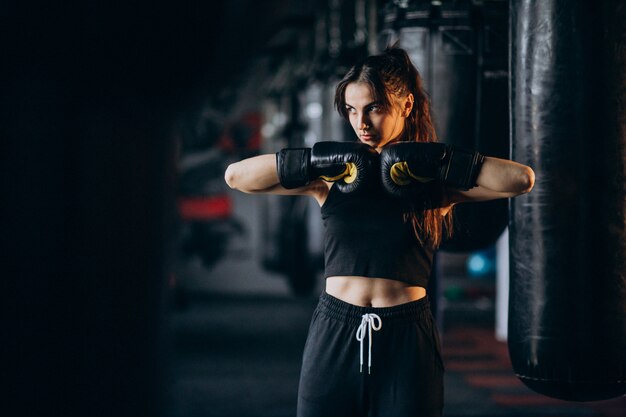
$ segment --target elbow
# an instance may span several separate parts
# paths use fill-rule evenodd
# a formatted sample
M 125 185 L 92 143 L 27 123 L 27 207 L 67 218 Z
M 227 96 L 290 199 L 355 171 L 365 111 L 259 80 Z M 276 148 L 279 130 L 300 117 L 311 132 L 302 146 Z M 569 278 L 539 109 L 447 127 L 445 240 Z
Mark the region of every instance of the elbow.
M 232 189 L 237 189 L 237 184 L 236 186 L 237 180 L 236 169 L 235 164 L 230 164 L 227 168 L 225 172 L 224 177 L 226 184 Z
M 520 187 L 520 194 L 524 194 L 528 193 L 533 189 L 535 181 L 535 173 L 531 168 L 526 166 L 522 171 L 520 175 L 520 179 L 519 183 Z

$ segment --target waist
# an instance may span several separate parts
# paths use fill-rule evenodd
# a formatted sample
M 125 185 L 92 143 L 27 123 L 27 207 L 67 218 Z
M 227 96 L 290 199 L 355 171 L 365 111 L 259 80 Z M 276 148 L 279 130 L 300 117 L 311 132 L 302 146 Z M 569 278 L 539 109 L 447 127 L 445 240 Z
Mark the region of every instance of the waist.
M 332 276 L 326 278 L 326 285 L 325 289 L 326 293 L 338 299 L 356 306 L 369 307 L 389 307 L 415 301 L 426 297 L 426 289 L 423 287 L 409 284 L 404 282 L 382 278 L 376 278 L 356 276 Z
M 395 322 L 398 323 L 410 321 L 415 321 L 432 320 L 432 315 L 430 311 L 430 304 L 427 297 L 414 301 L 387 307 L 369 307 L 353 305 L 337 298 L 323 291 L 320 297 L 317 309 L 318 312 L 332 319 L 339 320 L 356 326 L 362 323 L 363 314 L 377 314 L 386 326 Z

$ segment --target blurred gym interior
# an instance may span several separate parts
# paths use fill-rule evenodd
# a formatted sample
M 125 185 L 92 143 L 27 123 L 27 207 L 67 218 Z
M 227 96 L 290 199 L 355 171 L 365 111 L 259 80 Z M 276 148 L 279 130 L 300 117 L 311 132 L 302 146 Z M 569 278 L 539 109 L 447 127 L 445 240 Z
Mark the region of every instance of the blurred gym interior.
M 397 42 L 408 51 L 427 84 L 440 141 L 476 149 L 488 155 L 511 159 L 517 118 L 511 91 L 550 94 L 547 86 L 531 76 L 526 87 L 512 90 L 515 56 L 535 54 L 529 75 L 560 66 L 557 58 L 607 45 L 624 64 L 626 7 L 623 1 L 497 0 L 277 0 L 155 1 L 118 2 L 12 2 L 2 7 L 4 63 L 2 164 L 3 318 L 4 399 L 0 408 L 4 416 L 294 417 L 300 362 L 309 322 L 323 285 L 322 226 L 317 203 L 304 197 L 247 195 L 230 190 L 223 180 L 225 167 L 235 160 L 288 147 L 309 146 L 320 140 L 352 141 L 352 131 L 333 109 L 334 85 L 353 62 Z M 510 215 L 509 200 L 458 206 L 458 233 L 437 255 L 429 293 L 441 333 L 445 365 L 445 417 L 565 416 L 626 417 L 626 398 L 622 395 L 597 401 L 567 401 L 533 391 L 516 376 L 508 351 L 509 287 L 511 269 L 509 226 L 522 224 Z M 552 50 L 537 40 L 533 52 L 522 49 L 529 36 L 521 22 L 541 20 L 544 15 L 548 32 L 576 34 L 568 39 L 587 39 L 581 48 L 560 40 Z M 597 105 L 622 123 L 620 153 L 625 149 L 623 69 L 607 81 L 617 93 Z M 548 207 L 540 189 L 518 206 Z M 618 160 L 615 187 L 599 191 L 625 198 Z M 599 249 L 616 257 L 625 260 L 624 248 L 604 245 Z M 625 213 L 623 205 L 608 213 L 623 229 Z M 572 104 L 571 121 L 590 105 L 581 99 Z M 590 72 L 590 62 L 581 59 L 573 74 Z M 529 130 L 551 122 L 538 117 L 525 125 Z M 536 168 L 538 183 L 553 174 Z M 530 100 L 517 106 L 533 112 L 535 104 Z M 571 206 L 563 199 L 557 204 L 566 213 Z M 558 19 L 575 22 L 567 31 Z

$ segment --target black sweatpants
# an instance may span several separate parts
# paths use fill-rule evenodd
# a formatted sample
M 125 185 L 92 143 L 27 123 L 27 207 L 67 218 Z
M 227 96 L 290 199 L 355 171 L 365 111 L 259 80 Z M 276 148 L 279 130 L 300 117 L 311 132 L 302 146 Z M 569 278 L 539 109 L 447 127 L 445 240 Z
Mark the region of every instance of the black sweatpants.
M 441 416 L 443 405 L 443 370 L 438 333 L 433 321 L 427 298 L 396 306 L 381 308 L 354 306 L 323 292 L 313 316 L 304 350 L 298 397 L 297 417 L 349 417 L 353 416 L 384 417 L 422 417 Z M 357 332 L 362 336 L 362 343 L 357 338 Z M 361 348 L 364 362 L 361 367 Z M 370 331 L 371 335 L 371 358 L 370 354 Z M 367 366 L 371 359 L 371 370 Z

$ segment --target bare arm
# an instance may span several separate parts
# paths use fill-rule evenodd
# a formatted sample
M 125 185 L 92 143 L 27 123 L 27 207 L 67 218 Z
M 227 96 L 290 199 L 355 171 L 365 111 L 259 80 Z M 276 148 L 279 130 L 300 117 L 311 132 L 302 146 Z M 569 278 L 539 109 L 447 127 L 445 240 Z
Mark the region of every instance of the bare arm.
M 534 171 L 529 167 L 513 161 L 492 157 L 486 157 L 477 180 L 477 186 L 467 191 L 451 188 L 447 189 L 449 203 L 453 204 L 468 201 L 484 201 L 496 199 L 513 197 L 530 192 L 534 185 L 535 178 Z
M 225 175 L 225 182 L 233 189 L 248 193 L 256 193 L 267 192 L 279 184 L 276 168 L 275 155 L 271 154 L 267 154 L 249 158 L 229 165 L 226 170 Z
M 232 188 L 247 193 L 267 193 L 289 195 L 310 195 L 316 198 L 319 202 L 324 199 L 328 192 L 328 187 L 324 181 L 319 180 L 311 182 L 309 185 L 294 189 L 286 189 L 280 185 L 276 169 L 276 156 L 273 154 L 264 154 L 239 161 L 228 166 L 225 173 L 225 182 Z

